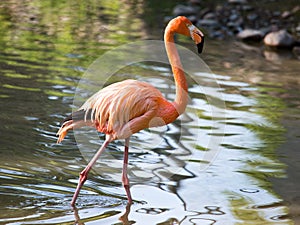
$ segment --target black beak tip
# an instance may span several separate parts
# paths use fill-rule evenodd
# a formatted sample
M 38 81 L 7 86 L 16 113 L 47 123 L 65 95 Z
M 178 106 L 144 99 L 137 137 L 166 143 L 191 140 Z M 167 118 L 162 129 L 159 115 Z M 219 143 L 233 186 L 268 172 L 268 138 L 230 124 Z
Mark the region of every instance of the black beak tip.
M 198 53 L 201 54 L 203 50 L 204 44 L 204 37 L 202 37 L 202 41 L 198 44 L 197 45 Z

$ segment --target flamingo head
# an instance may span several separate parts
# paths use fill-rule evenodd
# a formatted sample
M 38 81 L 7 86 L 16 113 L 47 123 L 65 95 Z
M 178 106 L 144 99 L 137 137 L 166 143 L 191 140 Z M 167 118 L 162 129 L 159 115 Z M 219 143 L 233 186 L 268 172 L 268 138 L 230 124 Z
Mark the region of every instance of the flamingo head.
M 190 36 L 194 41 L 197 46 L 198 50 L 198 53 L 202 53 L 204 44 L 204 34 L 195 26 L 192 23 L 189 19 L 183 16 L 178 16 L 170 21 L 168 25 L 169 29 L 175 33 L 178 33 L 186 36 Z

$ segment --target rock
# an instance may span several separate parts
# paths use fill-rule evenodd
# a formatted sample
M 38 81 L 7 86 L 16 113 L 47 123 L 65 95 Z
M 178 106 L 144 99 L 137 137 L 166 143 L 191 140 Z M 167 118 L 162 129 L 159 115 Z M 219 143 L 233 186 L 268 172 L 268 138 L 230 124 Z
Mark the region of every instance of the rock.
M 276 31 L 271 28 L 273 27 L 263 27 L 259 29 L 262 33 L 263 35 L 263 37 L 267 34 L 273 31 Z
M 292 51 L 297 58 L 300 59 L 300 46 L 295 46 Z
M 256 21 L 254 20 L 258 19 L 259 16 L 255 13 L 251 13 L 247 15 L 247 19 L 250 21 Z
M 173 15 L 176 16 L 180 16 L 180 15 L 184 16 L 195 15 L 197 12 L 195 8 L 190 6 L 181 5 L 177 5 L 173 10 Z
M 209 37 L 221 40 L 225 39 L 225 35 L 224 32 L 220 31 L 222 30 L 216 30 L 218 31 L 214 31 L 209 33 Z
M 218 22 L 218 21 L 211 19 L 202 19 L 198 21 L 197 26 L 201 27 L 199 28 L 203 27 L 212 28 L 218 27 L 220 26 Z
M 299 36 L 300 34 L 300 23 L 295 29 L 296 32 Z
M 281 15 L 282 18 L 285 19 L 286 19 L 297 13 L 300 9 L 300 8 L 299 4 L 298 6 L 296 6 L 290 11 L 284 11 Z
M 204 18 L 205 15 L 211 13 L 215 13 L 209 8 L 202 8 L 204 9 L 199 9 L 198 13 L 197 13 L 200 18 Z
M 280 17 L 281 13 L 280 11 L 273 11 L 273 13 L 272 13 L 274 17 Z
M 193 24 L 197 22 L 198 20 L 197 16 L 193 15 L 189 16 L 186 17 L 193 23 Z
M 282 18 L 285 19 L 286 19 L 292 15 L 293 14 L 289 11 L 284 11 L 281 15 Z
M 228 3 L 235 4 L 246 4 L 249 2 L 246 0 L 228 0 Z
M 208 12 L 210 13 L 206 13 L 203 17 L 203 19 L 208 19 L 212 20 L 216 18 L 216 14 L 212 12 Z
M 251 6 L 249 5 L 248 5 L 243 5 L 242 8 L 242 10 L 247 11 L 251 11 L 255 9 Z
M 164 20 L 165 25 L 166 24 L 175 17 L 171 16 L 165 16 L 163 22 Z
M 192 5 L 201 5 L 202 1 L 200 0 L 189 0 L 188 3 Z
M 237 38 L 245 41 L 261 41 L 264 36 L 264 33 L 263 32 L 259 30 L 250 29 L 246 29 L 241 31 L 237 34 Z
M 230 29 L 231 32 L 232 30 L 233 34 L 235 34 L 239 33 L 242 29 L 242 26 L 241 28 L 240 23 L 236 22 L 229 22 L 225 25 Z
M 299 10 L 300 12 L 300 5 L 295 6 L 292 10 L 293 15 L 294 14 L 298 12 Z
M 266 35 L 264 39 L 264 44 L 271 47 L 281 47 L 288 48 L 292 47 L 295 43 L 296 42 L 292 35 L 290 34 L 285 30 L 282 30 L 278 31 L 272 32 Z
M 236 21 L 239 17 L 239 15 L 235 12 L 234 12 L 229 16 L 229 20 L 232 21 Z

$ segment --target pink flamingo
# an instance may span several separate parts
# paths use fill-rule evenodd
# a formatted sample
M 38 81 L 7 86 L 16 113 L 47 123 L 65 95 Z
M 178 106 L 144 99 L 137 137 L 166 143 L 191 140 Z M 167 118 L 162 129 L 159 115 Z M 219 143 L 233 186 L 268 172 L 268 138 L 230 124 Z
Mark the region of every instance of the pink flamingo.
M 69 130 L 84 126 L 90 126 L 95 127 L 98 131 L 107 134 L 104 142 L 87 166 L 80 174 L 78 184 L 70 205 L 74 206 L 80 190 L 87 178 L 89 172 L 100 156 L 101 154 L 111 141 L 118 139 L 125 139 L 124 158 L 122 174 L 122 182 L 128 198 L 128 203 L 132 203 L 132 199 L 129 187 L 129 181 L 127 175 L 128 153 L 129 139 L 131 135 L 141 130 L 146 128 L 165 125 L 172 122 L 181 114 L 185 111 L 188 99 L 188 87 L 177 50 L 174 43 L 174 34 L 178 33 L 186 36 L 190 36 L 198 46 L 198 53 L 202 52 L 204 41 L 204 34 L 197 28 L 185 17 L 180 16 L 171 20 L 166 27 L 164 38 L 166 51 L 171 65 L 176 87 L 176 97 L 174 102 L 170 102 L 163 97 L 162 93 L 153 86 L 145 82 L 134 80 L 126 80 L 112 84 L 100 90 L 91 97 L 82 105 L 80 109 L 65 119 L 57 134 L 59 137 L 57 142 L 60 143 L 64 138 Z

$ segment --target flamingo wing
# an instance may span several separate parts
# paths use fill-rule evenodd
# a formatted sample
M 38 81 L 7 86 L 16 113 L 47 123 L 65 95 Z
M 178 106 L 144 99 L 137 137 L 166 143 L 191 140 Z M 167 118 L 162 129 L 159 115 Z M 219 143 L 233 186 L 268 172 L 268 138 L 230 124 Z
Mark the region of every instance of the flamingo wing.
M 142 129 L 149 127 L 149 123 L 155 116 L 161 99 L 164 99 L 160 91 L 151 85 L 145 82 L 134 80 L 126 80 L 124 81 L 115 83 L 104 88 L 97 92 L 85 102 L 79 110 L 83 110 L 85 113 L 85 120 L 93 122 L 99 131 L 107 134 L 111 134 L 115 137 L 112 139 L 121 139 L 126 138 Z

